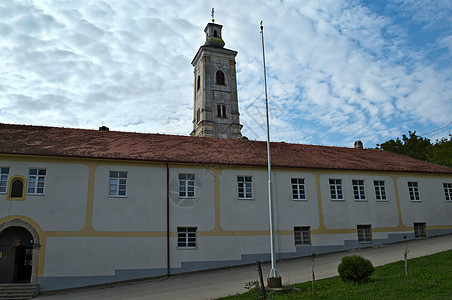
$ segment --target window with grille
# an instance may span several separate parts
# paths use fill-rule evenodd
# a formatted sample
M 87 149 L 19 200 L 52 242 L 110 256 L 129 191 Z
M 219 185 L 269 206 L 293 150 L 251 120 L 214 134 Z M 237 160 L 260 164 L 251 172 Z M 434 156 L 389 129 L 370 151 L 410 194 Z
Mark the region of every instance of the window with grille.
M 419 193 L 418 184 L 417 182 L 408 182 L 408 186 L 410 198 L 411 201 L 420 201 L 420 197 Z
M 127 181 L 127 172 L 119 171 L 110 171 L 109 174 L 109 188 L 108 195 L 111 196 L 125 197 L 126 195 Z
M 445 196 L 446 201 L 452 201 L 452 183 L 443 183 L 443 185 Z
M 385 201 L 387 200 L 385 188 L 385 183 L 384 181 L 374 180 L 374 184 L 376 200 L 379 201 Z
M 343 195 L 341 179 L 329 179 L 330 190 L 331 194 L 331 200 L 344 200 Z
M 366 200 L 365 193 L 364 184 L 364 180 L 352 180 L 352 183 L 354 195 L 354 199 L 357 200 Z
M 237 176 L 237 180 L 238 198 L 241 199 L 251 199 L 253 198 L 252 181 L 252 177 L 250 176 Z
M 27 192 L 29 194 L 36 194 L 40 195 L 44 194 L 44 190 L 46 173 L 46 169 L 42 169 L 33 168 L 29 169 L 28 183 Z
M 371 225 L 357 225 L 358 242 L 361 243 L 372 243 L 372 236 Z
M 1 167 L 0 170 L 0 193 L 6 193 L 7 189 L 7 185 L 9 172 L 9 167 Z
M 179 182 L 179 193 L 178 193 L 180 198 L 194 198 L 195 196 L 195 174 L 179 174 L 178 178 Z
M 196 242 L 197 234 L 197 228 L 195 227 L 179 227 L 177 228 L 178 240 L 178 244 L 177 244 L 179 249 L 185 249 L 196 248 L 197 246 Z
M 304 226 L 300 227 L 294 227 L 294 235 L 295 245 L 311 245 L 311 241 L 310 228 L 309 226 Z
M 414 228 L 415 238 L 426 238 L 427 236 L 426 228 L 426 224 L 425 222 L 423 223 L 414 223 Z

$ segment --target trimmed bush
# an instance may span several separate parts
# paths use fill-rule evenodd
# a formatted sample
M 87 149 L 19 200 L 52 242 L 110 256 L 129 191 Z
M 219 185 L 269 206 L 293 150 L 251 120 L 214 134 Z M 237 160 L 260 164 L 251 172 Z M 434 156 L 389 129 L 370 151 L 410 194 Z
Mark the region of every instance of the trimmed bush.
M 340 276 L 342 280 L 347 281 L 351 281 L 358 284 L 364 282 L 368 281 L 370 277 L 374 271 L 374 268 L 372 264 L 369 260 L 362 257 L 358 255 L 353 255 L 351 256 L 344 256 L 341 262 L 338 267 L 338 271 Z

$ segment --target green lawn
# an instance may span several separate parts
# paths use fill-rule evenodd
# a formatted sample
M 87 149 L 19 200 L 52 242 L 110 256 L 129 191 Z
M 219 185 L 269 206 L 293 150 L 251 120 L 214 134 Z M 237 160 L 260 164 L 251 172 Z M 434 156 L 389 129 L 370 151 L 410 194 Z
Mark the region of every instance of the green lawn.
M 316 281 L 316 288 L 317 292 L 315 294 L 311 292 L 312 282 L 307 282 L 293 285 L 296 289 L 289 293 L 285 294 L 273 294 L 268 296 L 267 299 L 452 299 L 452 250 L 432 255 L 408 260 L 408 276 L 405 275 L 404 262 L 401 261 L 382 266 L 376 268 L 369 282 L 357 285 L 347 282 L 343 282 L 338 276 Z M 241 294 L 220 299 L 263 299 L 260 297 L 256 297 L 257 291 L 256 290 Z

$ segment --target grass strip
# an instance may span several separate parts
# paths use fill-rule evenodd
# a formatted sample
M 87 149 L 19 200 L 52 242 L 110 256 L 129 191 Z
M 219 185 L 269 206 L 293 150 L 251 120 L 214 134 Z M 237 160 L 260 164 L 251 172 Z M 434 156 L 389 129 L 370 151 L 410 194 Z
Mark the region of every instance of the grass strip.
M 452 299 L 452 250 L 431 255 L 408 260 L 408 276 L 405 275 L 404 262 L 400 261 L 375 268 L 375 272 L 371 277 L 370 281 L 360 284 L 355 284 L 342 281 L 339 276 L 318 280 L 316 280 L 316 293 L 311 292 L 311 281 L 292 285 L 295 289 L 289 293 L 285 294 L 277 294 L 273 293 L 267 296 L 267 299 Z M 262 299 L 259 289 L 252 289 L 245 293 L 231 296 L 219 299 L 227 300 L 248 299 Z

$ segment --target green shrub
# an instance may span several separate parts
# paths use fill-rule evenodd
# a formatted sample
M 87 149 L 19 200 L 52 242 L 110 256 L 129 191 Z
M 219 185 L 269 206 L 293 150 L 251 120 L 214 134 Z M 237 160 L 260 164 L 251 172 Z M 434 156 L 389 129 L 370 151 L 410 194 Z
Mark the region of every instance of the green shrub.
M 249 292 L 250 296 L 254 299 L 259 299 L 263 298 L 262 289 L 261 291 L 260 285 L 258 281 L 252 281 L 247 283 L 246 282 L 245 289 L 247 289 Z
M 353 255 L 351 256 L 344 256 L 341 262 L 338 267 L 338 271 L 340 276 L 342 280 L 347 281 L 351 281 L 355 283 L 360 283 L 368 281 L 370 277 L 374 271 L 374 268 L 372 264 L 369 260 L 362 257 L 358 255 Z

